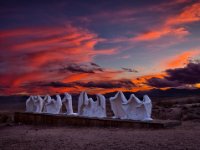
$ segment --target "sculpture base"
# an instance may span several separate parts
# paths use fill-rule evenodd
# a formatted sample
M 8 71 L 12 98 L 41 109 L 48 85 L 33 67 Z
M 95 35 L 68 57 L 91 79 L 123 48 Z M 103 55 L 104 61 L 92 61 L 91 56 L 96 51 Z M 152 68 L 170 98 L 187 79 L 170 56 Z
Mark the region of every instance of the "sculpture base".
M 25 124 L 40 125 L 46 125 L 63 126 L 67 125 L 72 126 L 85 126 L 89 127 L 93 126 L 98 127 L 119 127 L 138 128 L 152 128 L 156 129 L 161 128 L 168 128 L 176 126 L 181 125 L 181 121 L 171 120 L 161 120 L 143 121 L 123 120 L 118 119 L 104 118 L 94 118 L 75 116 L 67 116 L 63 114 L 53 115 L 55 114 L 37 113 L 19 112 L 15 112 L 14 116 L 14 120 L 17 124 L 18 123 L 20 122 Z

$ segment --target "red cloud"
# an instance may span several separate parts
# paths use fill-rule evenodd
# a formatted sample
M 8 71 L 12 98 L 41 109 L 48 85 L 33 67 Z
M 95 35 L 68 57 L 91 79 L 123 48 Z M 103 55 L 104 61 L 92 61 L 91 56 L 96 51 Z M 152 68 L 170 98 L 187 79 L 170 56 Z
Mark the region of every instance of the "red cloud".
M 162 28 L 158 30 L 150 31 L 137 36 L 134 38 L 133 39 L 133 40 L 138 41 L 144 41 L 155 40 L 161 38 L 161 37 L 169 35 L 176 36 L 180 37 L 188 35 L 189 33 L 186 29 L 182 27 L 178 28 L 162 27 L 164 28 Z
M 172 57 L 167 59 L 168 60 L 164 60 L 161 64 L 163 64 L 161 65 L 165 67 L 165 69 L 168 68 L 174 68 L 181 67 L 188 63 L 189 58 L 193 57 L 199 54 L 200 54 L 200 51 L 198 50 L 189 50 L 187 51 L 186 51 L 182 53 L 176 55 Z
M 7 89 L 2 92 L 7 93 L 11 92 L 10 94 L 30 91 L 34 92 L 41 93 L 41 89 L 34 89 L 30 90 L 22 88 L 23 85 L 29 83 L 33 82 L 46 81 L 54 81 L 67 80 L 67 76 L 68 77 L 74 80 L 79 80 L 78 76 L 84 79 L 85 75 L 79 75 L 68 73 L 51 72 L 51 70 L 55 70 L 61 66 L 66 65 L 72 63 L 82 63 L 91 62 L 94 56 L 101 55 L 111 55 L 116 53 L 116 49 L 105 49 L 95 50 L 95 46 L 99 41 L 103 41 L 96 34 L 92 33 L 87 30 L 81 28 L 77 28 L 69 25 L 70 26 L 56 28 L 52 27 L 45 28 L 13 29 L 4 31 L 0 31 L 0 48 L 3 50 L 0 52 L 1 66 L 0 70 L 1 74 L 0 79 L 1 86 L 7 86 L 13 89 Z M 51 88 L 50 90 L 56 91 Z
M 183 24 L 195 22 L 200 21 L 200 3 L 195 3 L 185 8 L 182 12 L 175 16 L 171 16 L 165 20 L 163 24 L 159 27 L 152 29 L 151 31 L 140 34 L 133 38 L 134 41 L 149 41 L 159 39 L 165 36 L 170 36 L 183 37 L 189 34 L 189 32 L 183 27 L 177 27 L 177 25 L 181 25 Z
M 166 24 L 171 25 L 183 24 L 188 23 L 199 21 L 200 21 L 200 3 L 196 3 L 192 5 L 187 7 L 179 14 L 175 16 L 171 17 L 166 20 Z

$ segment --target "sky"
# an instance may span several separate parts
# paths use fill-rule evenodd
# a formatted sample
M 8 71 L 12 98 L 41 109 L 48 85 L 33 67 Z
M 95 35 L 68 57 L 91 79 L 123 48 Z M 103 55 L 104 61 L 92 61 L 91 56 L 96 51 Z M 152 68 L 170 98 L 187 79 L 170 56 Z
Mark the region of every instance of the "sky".
M 0 3 L 0 95 L 37 94 L 51 94 L 67 92 L 72 93 L 77 93 L 84 91 L 92 94 L 113 92 L 114 91 L 128 91 L 132 92 L 149 90 L 153 89 L 186 88 L 200 88 L 200 64 L 199 60 L 200 56 L 200 1 L 196 0 L 156 0 L 152 1 L 146 0 L 137 1 L 129 0 L 57 0 L 2 0 Z

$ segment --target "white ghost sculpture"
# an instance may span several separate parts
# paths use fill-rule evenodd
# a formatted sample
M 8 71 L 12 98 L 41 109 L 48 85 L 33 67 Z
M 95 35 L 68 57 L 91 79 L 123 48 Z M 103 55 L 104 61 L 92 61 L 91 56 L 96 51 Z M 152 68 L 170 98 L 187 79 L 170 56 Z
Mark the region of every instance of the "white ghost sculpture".
M 44 110 L 46 113 L 59 114 L 62 106 L 62 103 L 60 95 L 57 94 L 56 96 L 56 100 L 51 98 L 49 97 L 51 96 L 47 96 L 47 101 L 45 101 L 44 106 Z
M 125 110 L 127 115 L 127 119 L 138 120 L 144 120 L 146 112 L 143 102 L 137 98 L 134 94 L 131 94 L 131 95 L 128 101 L 126 102 L 128 103 L 123 104 L 124 110 Z
M 68 115 L 75 114 L 73 113 L 72 100 L 72 96 L 70 94 L 66 93 L 63 94 L 65 95 L 62 101 L 63 105 L 64 104 L 67 111 L 66 114 Z
M 122 92 L 118 92 L 115 96 L 110 98 L 111 106 L 112 109 L 115 116 L 113 117 L 123 119 L 139 120 L 143 121 L 152 120 L 151 116 L 152 108 L 152 104 L 150 98 L 146 95 L 144 95 L 143 101 L 140 100 L 133 94 L 132 93 L 128 101 L 126 99 Z
M 36 108 L 35 104 L 34 106 L 33 96 L 30 96 L 26 101 L 26 112 L 35 112 Z
M 28 112 L 32 112 L 41 113 L 43 108 L 43 103 L 44 105 L 43 100 L 40 96 L 31 96 L 27 99 L 26 104 L 26 111 Z
M 111 104 L 111 110 L 112 110 L 114 114 L 113 118 L 115 118 L 126 119 L 127 117 L 127 115 L 124 109 L 122 104 L 126 104 L 127 102 L 127 100 L 124 95 L 120 90 L 114 97 L 112 97 L 109 99 Z
M 103 95 L 99 94 L 95 95 L 97 96 L 97 101 L 93 101 L 93 99 L 92 98 L 88 98 L 88 96 L 86 92 L 81 92 L 80 97 L 79 95 L 78 106 L 78 115 L 82 116 L 93 117 L 97 117 L 99 118 L 106 117 L 106 106 L 105 97 Z
M 97 117 L 104 118 L 102 117 L 107 117 L 106 112 L 106 101 L 105 97 L 101 94 L 97 94 L 96 96 L 97 100 L 95 105 L 97 106 L 94 107 L 95 111 L 95 116 Z
M 51 104 L 51 96 L 50 95 L 46 95 L 43 100 L 44 101 L 43 112 L 46 113 L 47 113 L 47 107 L 50 102 Z
M 143 103 L 146 111 L 144 112 L 146 112 L 145 115 L 144 120 L 154 120 L 151 118 L 152 108 L 152 102 L 148 95 L 144 95 L 143 99 Z
M 89 101 L 88 97 L 86 92 L 81 92 L 79 97 L 78 100 L 78 115 L 83 116 L 84 116 L 84 107 L 86 107 L 88 105 Z

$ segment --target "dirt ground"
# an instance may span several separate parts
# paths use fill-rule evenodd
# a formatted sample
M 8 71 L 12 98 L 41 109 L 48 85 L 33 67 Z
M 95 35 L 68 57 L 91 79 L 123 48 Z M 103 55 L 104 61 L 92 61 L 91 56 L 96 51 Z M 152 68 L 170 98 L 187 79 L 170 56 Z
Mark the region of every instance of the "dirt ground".
M 146 149 L 151 150 L 168 149 L 172 150 L 176 149 L 183 150 L 200 150 L 200 122 L 196 122 L 186 121 L 188 122 L 183 122 L 181 126 L 170 129 L 148 130 L 150 129 L 135 129 L 113 128 L 105 128 L 67 127 L 56 127 L 21 125 L 16 125 L 8 126 L 10 125 L 1 124 L 0 129 L 0 150 L 9 150 L 11 149 L 16 150 L 26 149 L 40 150 L 44 149 L 53 150 L 65 149 L 70 150 L 112 150 L 116 149 L 119 150 L 123 149 L 128 150 L 141 150 Z

